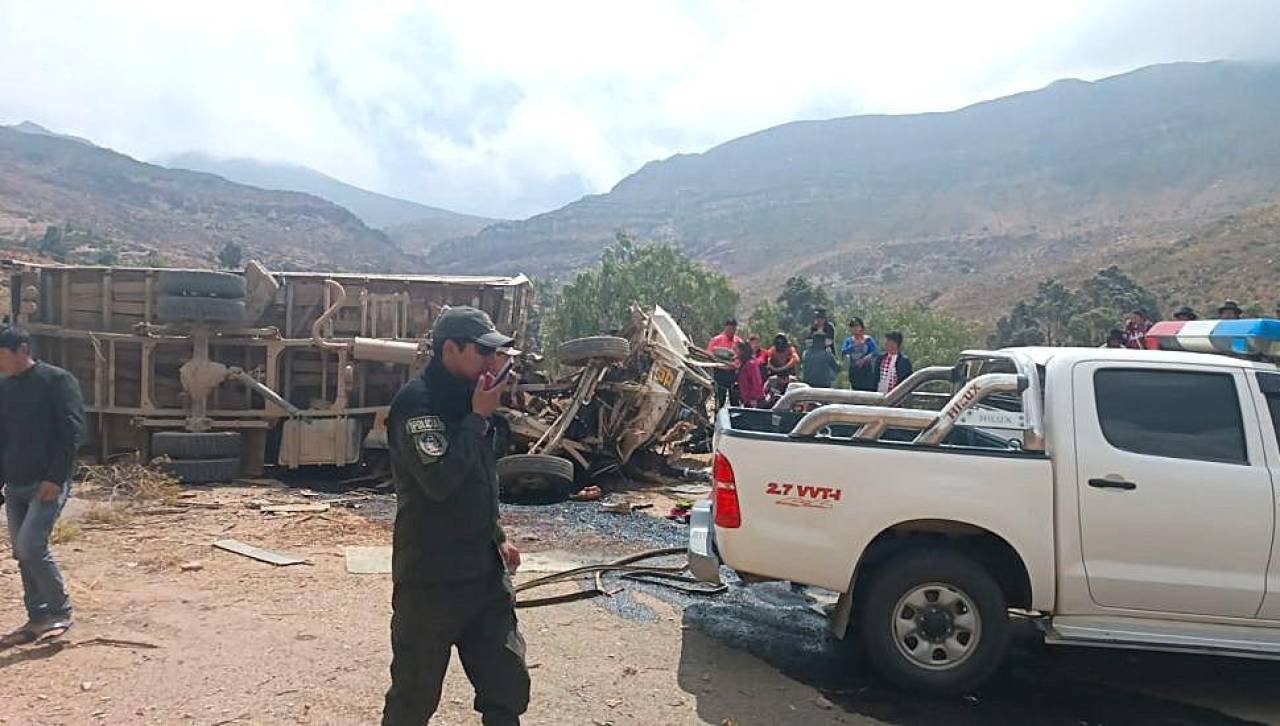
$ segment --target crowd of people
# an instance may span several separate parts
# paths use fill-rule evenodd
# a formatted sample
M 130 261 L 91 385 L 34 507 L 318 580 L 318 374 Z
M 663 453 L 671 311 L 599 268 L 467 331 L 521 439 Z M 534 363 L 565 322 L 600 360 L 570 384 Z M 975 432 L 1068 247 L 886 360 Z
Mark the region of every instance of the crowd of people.
M 847 383 L 851 389 L 887 393 L 913 372 L 911 360 L 903 351 L 904 336 L 899 331 L 887 331 L 879 344 L 867 331 L 867 326 L 861 318 L 855 317 L 848 321 L 848 333 L 837 348 L 837 333 L 825 310 L 817 308 L 801 351 L 785 333 L 776 333 L 770 345 L 762 347 L 759 335 L 751 334 L 744 340 L 738 334 L 739 325 L 736 319 L 726 319 L 721 333 L 709 340 L 706 351 L 724 364 L 715 373 L 717 409 L 728 403 L 735 406 L 767 407 L 779 398 L 793 381 L 799 380 L 812 387 L 834 387 L 842 370 L 847 371 Z
M 836 386 L 840 373 L 845 370 L 848 387 L 857 390 L 887 393 L 913 372 L 912 362 L 903 350 L 904 338 L 900 331 L 887 331 L 879 342 L 869 333 L 863 319 L 855 316 L 848 321 L 847 334 L 837 348 L 838 337 L 835 326 L 824 309 L 817 309 L 805 339 L 798 348 L 785 333 L 776 333 L 770 345 L 762 347 L 760 337 L 753 333 L 745 339 L 738 336 L 739 322 L 732 318 L 726 320 L 721 332 L 709 341 L 705 350 L 724 364 L 715 373 L 717 409 L 726 404 L 747 407 L 768 407 L 782 395 L 793 381 L 799 380 L 812 387 L 830 388 Z M 1134 309 L 1128 315 L 1123 327 L 1110 330 L 1102 347 L 1145 349 L 1147 334 L 1154 322 L 1144 310 Z M 1225 320 L 1241 319 L 1246 313 L 1237 301 L 1228 298 L 1216 311 L 1216 319 Z M 1184 305 L 1176 309 L 1172 317 L 1178 321 L 1194 321 L 1200 319 L 1193 308 Z M 1280 318 L 1280 303 L 1276 304 L 1275 317 Z
M 1146 335 L 1154 323 L 1148 316 L 1147 312 L 1141 309 L 1134 309 L 1128 315 L 1123 327 L 1110 330 L 1106 339 L 1101 347 L 1116 348 L 1146 349 Z M 1216 320 L 1237 320 L 1244 317 L 1245 312 L 1235 299 L 1227 299 L 1216 310 Z M 1173 315 L 1173 320 L 1187 322 L 1199 320 L 1199 316 L 1192 307 L 1184 305 L 1176 309 Z M 1277 303 L 1273 316 L 1280 319 L 1280 303 Z

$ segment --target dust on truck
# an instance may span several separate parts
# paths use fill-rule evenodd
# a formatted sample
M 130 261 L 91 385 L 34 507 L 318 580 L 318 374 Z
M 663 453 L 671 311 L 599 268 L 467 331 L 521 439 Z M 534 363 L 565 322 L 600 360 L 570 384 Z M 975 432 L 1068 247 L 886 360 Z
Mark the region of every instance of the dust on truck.
M 81 383 L 90 424 L 84 452 L 100 461 L 138 450 L 148 458 L 167 456 L 175 473 L 188 482 L 218 481 L 260 474 L 265 467 L 348 466 L 379 457 L 386 447 L 385 416 L 392 397 L 429 359 L 428 335 L 437 316 L 446 306 L 471 305 L 487 311 L 501 330 L 523 342 L 535 293 L 528 278 L 270 272 L 254 261 L 241 273 L 196 270 L 48 265 L 5 260 L 0 266 L 9 283 L 9 319 L 30 331 L 36 356 L 71 371 Z

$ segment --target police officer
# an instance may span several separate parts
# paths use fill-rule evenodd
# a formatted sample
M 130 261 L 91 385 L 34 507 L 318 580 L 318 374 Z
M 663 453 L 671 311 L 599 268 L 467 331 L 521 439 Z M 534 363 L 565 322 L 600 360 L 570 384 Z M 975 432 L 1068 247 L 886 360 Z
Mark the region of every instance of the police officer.
M 489 420 L 511 380 L 490 383 L 502 357 L 497 352 L 514 341 L 496 330 L 488 315 L 472 307 L 454 307 L 442 312 L 433 329 L 433 357 L 421 376 L 407 384 L 393 400 L 387 423 L 393 475 L 398 501 L 393 550 L 392 683 L 385 700 L 383 724 L 420 726 L 436 711 L 452 646 L 456 646 L 464 668 L 476 691 L 474 705 L 486 725 L 517 724 L 529 700 L 529 678 L 524 659 L 525 644 L 517 628 L 513 593 L 507 572 L 518 568 L 520 557 L 498 524 L 498 497 L 495 456 L 489 438 Z

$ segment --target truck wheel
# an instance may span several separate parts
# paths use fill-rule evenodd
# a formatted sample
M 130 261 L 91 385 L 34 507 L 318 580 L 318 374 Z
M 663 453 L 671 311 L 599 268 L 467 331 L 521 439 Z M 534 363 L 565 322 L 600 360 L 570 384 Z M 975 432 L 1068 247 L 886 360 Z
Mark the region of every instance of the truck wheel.
M 171 460 L 164 464 L 165 468 L 174 474 L 183 484 L 195 484 L 221 482 L 229 482 L 240 476 L 241 466 L 241 461 L 239 457 L 233 458 Z
M 497 474 L 504 499 L 508 499 L 514 494 L 534 494 L 541 498 L 561 498 L 569 494 L 568 489 L 574 481 L 574 468 L 572 462 L 555 456 L 535 454 L 522 454 L 502 457 L 497 463 Z
M 623 362 L 630 356 L 630 344 L 627 339 L 611 336 L 593 336 L 568 341 L 559 346 L 558 356 L 561 363 L 570 366 L 584 366 L 592 360 L 604 360 L 610 362 Z
M 239 432 L 202 432 L 196 433 L 167 431 L 153 434 L 151 440 L 151 453 L 153 457 L 166 456 L 174 460 L 199 459 L 239 458 L 242 450 L 242 438 Z
M 157 298 L 156 318 L 164 322 L 203 322 L 207 323 L 242 324 L 245 316 L 245 304 L 243 300 L 235 299 L 165 295 Z
M 157 290 L 164 295 L 206 297 L 230 299 L 243 299 L 246 294 L 246 284 L 243 276 L 235 274 L 211 271 L 187 270 L 165 270 L 158 275 Z
M 862 593 L 858 622 L 862 647 L 870 665 L 886 680 L 903 690 L 931 695 L 960 695 L 980 686 L 999 667 L 1007 647 L 1010 630 L 1007 603 L 998 583 L 985 568 L 968 557 L 948 552 L 907 553 L 878 566 Z

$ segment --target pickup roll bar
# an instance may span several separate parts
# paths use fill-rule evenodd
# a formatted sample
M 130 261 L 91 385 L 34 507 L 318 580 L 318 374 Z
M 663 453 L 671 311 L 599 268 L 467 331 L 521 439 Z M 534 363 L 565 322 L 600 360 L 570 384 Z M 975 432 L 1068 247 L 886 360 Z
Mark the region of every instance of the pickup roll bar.
M 916 371 L 905 379 L 888 394 L 866 391 L 857 391 L 842 389 L 803 387 L 789 390 L 775 403 L 772 409 L 775 413 L 789 411 L 795 406 L 804 403 L 882 405 L 888 407 L 896 406 L 919 388 L 928 383 L 940 380 L 951 380 L 954 368 L 950 366 L 931 366 Z
M 875 440 L 889 427 L 924 431 L 937 420 L 937 413 L 933 411 L 875 406 L 840 404 L 831 404 L 819 408 L 805 415 L 795 426 L 790 435 L 794 437 L 811 437 L 827 426 L 833 424 L 846 424 L 863 425 L 854 438 L 866 440 Z
M 962 414 L 993 393 L 1025 391 L 1030 382 L 1024 375 L 1004 373 L 991 373 L 979 376 L 966 383 L 940 412 L 883 406 L 836 404 L 823 406 L 805 415 L 794 427 L 790 435 L 794 437 L 812 437 L 830 424 L 849 424 L 861 426 L 853 438 L 860 440 L 877 440 L 889 428 L 916 430 L 921 432 L 911 443 L 936 446 L 946 437 Z
M 970 381 L 958 391 L 936 417 L 935 422 L 917 436 L 913 443 L 928 445 L 938 445 L 946 438 L 962 414 L 993 393 L 1006 392 L 1022 393 L 1030 383 L 1025 375 L 1004 373 L 992 373 L 978 376 Z

